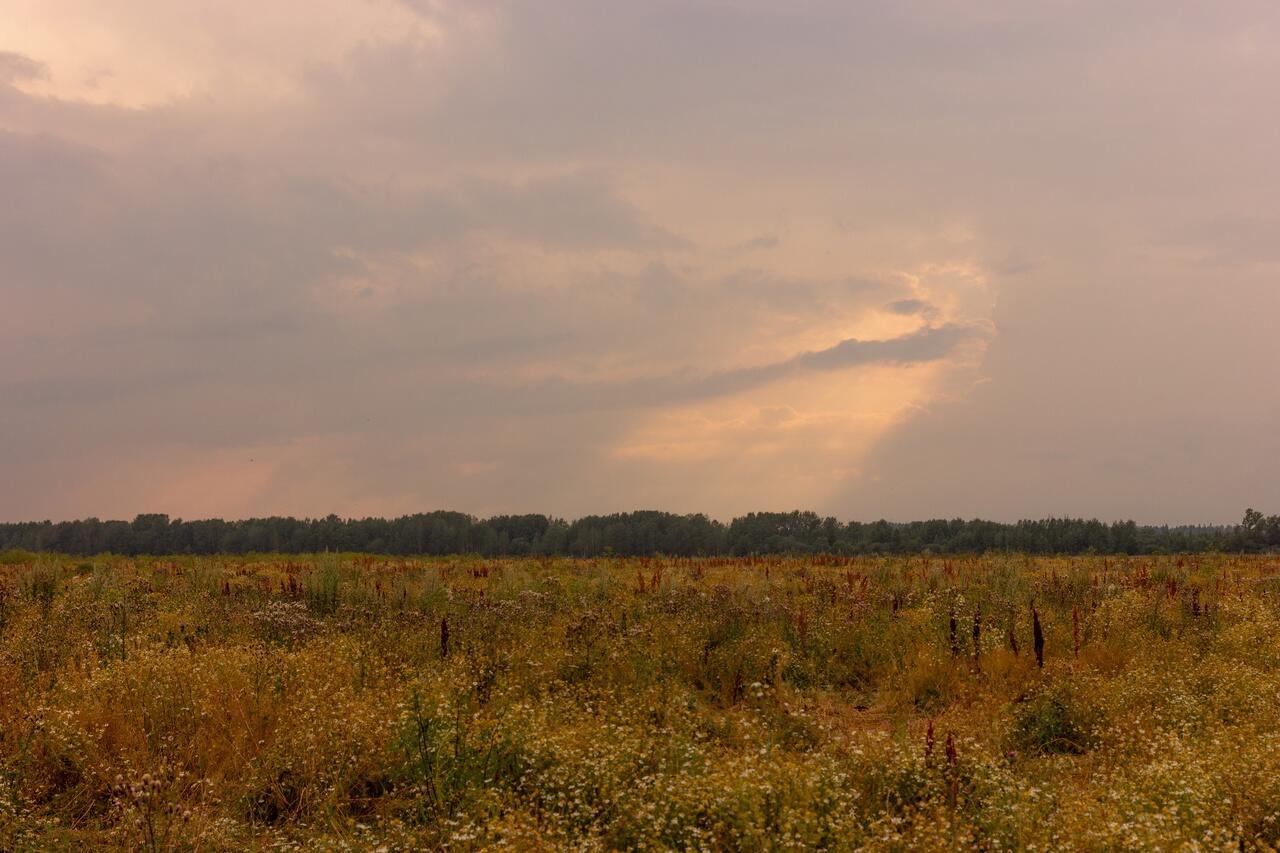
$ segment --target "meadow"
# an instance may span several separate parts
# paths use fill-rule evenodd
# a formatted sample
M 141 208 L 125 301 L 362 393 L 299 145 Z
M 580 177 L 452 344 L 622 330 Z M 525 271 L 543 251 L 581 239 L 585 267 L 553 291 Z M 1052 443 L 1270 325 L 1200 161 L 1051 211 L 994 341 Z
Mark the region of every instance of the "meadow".
M 866 557 L 617 559 L 380 558 L 360 555 L 87 558 L 9 553 L 0 564 L 0 850 L 118 848 L 139 850 L 432 849 L 1269 850 L 1280 840 L 1280 561 L 1274 556 L 1104 557 Z

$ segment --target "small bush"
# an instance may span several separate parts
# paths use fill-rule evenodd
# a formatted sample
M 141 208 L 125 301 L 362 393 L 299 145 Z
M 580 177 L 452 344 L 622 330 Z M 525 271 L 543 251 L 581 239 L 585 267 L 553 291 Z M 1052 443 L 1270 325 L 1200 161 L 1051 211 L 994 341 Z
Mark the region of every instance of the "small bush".
M 1014 749 L 1041 755 L 1061 754 L 1078 755 L 1088 752 L 1096 743 L 1100 713 L 1087 704 L 1076 691 L 1060 686 L 1040 692 L 1019 704 L 1015 712 L 1011 738 Z

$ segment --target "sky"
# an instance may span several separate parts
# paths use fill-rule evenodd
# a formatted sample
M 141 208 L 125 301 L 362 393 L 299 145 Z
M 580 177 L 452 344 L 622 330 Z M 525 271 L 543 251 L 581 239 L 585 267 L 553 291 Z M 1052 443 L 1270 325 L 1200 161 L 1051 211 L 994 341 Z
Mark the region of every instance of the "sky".
M 809 509 L 847 519 L 1100 517 L 1152 523 L 1237 522 L 1246 506 L 1280 511 L 1280 6 L 1271 1 L 705 0 L 168 0 L 0 0 L 0 520 L 127 518 L 144 511 L 198 517 L 395 515 L 444 508 L 476 513 L 543 512 L 567 517 L 645 508 L 729 517 L 749 511 Z

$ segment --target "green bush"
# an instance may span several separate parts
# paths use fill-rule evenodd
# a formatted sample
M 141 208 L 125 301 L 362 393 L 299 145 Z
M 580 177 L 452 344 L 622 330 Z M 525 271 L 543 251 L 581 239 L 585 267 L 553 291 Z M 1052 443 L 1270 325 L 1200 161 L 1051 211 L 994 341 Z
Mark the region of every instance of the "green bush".
M 1062 684 L 1041 691 L 1016 706 L 1013 720 L 1012 745 L 1017 750 L 1043 755 L 1061 754 L 1081 755 L 1093 748 L 1097 741 L 1097 731 L 1102 716 L 1083 699 L 1079 693 Z

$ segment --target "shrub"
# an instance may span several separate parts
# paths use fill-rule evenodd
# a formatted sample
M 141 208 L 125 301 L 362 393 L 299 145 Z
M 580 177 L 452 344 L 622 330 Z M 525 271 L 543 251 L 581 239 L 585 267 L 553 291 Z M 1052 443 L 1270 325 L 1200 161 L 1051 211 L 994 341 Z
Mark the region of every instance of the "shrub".
M 1064 683 L 1041 690 L 1018 704 L 1014 713 L 1011 741 L 1014 749 L 1042 755 L 1061 754 L 1079 755 L 1089 751 L 1096 742 L 1100 713 L 1086 702 L 1077 691 Z

